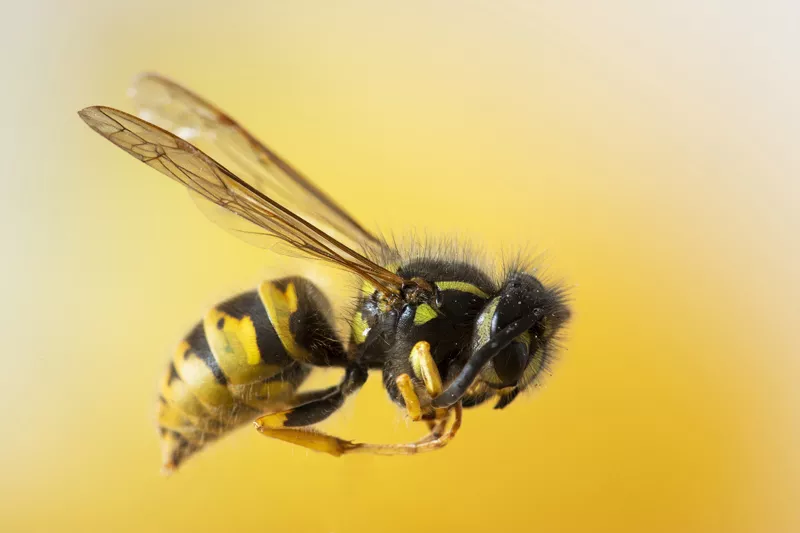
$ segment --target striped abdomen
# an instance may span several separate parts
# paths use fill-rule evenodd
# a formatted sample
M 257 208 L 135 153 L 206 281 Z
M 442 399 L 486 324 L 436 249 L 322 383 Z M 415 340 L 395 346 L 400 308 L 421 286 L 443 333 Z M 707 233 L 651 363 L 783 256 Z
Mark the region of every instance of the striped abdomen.
M 162 384 L 158 410 L 158 421 L 162 444 L 164 469 L 169 472 L 207 443 L 264 412 L 279 410 L 291 400 L 313 366 L 343 365 L 346 361 L 345 352 L 334 331 L 329 303 L 310 281 L 298 277 L 262 282 L 258 290 L 240 294 L 211 309 L 178 346 Z

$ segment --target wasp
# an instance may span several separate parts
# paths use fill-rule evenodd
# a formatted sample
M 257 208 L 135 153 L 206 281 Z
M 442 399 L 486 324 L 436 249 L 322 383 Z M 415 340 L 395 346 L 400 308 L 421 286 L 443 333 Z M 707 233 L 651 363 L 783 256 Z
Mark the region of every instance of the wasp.
M 405 254 L 363 227 L 337 203 L 224 112 L 191 91 L 157 74 L 139 75 L 129 91 L 138 109 L 138 117 L 109 107 L 95 106 L 79 110 L 79 116 L 95 131 L 137 159 L 187 187 L 205 214 L 241 238 L 286 253 L 323 261 L 358 276 L 363 286 L 354 299 L 348 338 L 337 333 L 336 320 L 328 299 L 313 282 L 299 275 L 264 281 L 257 289 L 236 296 L 212 308 L 178 345 L 162 383 L 158 400 L 158 424 L 165 472 L 171 472 L 206 444 L 251 421 L 261 434 L 335 456 L 354 453 L 411 454 L 442 448 L 455 437 L 462 423 L 462 410 L 495 399 L 495 410 L 507 407 L 547 369 L 570 314 L 563 288 L 545 285 L 529 268 L 512 268 L 496 280 L 472 258 L 429 253 Z M 349 441 L 312 428 L 330 416 L 367 382 L 370 370 L 380 370 L 388 397 L 413 420 L 427 424 L 428 435 L 414 443 L 380 444 Z M 343 368 L 339 384 L 319 390 L 298 390 L 314 368 Z M 229 159 L 226 167 L 196 147 L 201 141 Z

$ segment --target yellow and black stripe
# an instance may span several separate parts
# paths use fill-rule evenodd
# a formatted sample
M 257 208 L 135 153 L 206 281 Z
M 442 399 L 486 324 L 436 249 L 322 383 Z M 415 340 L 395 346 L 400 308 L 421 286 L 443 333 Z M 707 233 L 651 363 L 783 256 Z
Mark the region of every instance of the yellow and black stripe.
M 347 361 L 346 353 L 335 333 L 329 304 L 320 291 L 308 280 L 297 276 L 264 282 L 255 290 L 238 295 L 212 308 L 178 346 L 163 380 L 158 405 L 158 420 L 165 471 L 172 471 L 188 457 L 209 442 L 264 412 L 279 410 L 289 403 L 313 366 L 343 366 Z

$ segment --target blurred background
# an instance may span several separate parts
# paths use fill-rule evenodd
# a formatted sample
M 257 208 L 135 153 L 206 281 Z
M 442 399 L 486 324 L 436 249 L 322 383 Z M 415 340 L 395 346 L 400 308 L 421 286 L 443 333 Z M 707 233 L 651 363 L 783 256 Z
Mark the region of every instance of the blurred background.
M 800 532 L 800 424 L 798 379 L 800 140 L 799 8 L 792 2 L 478 2 L 160 2 L 36 1 L 6 4 L 0 33 L 3 110 L 0 211 L 3 371 L 0 375 L 0 531 L 282 531 L 313 532 L 406 531 Z M 241 430 L 194 457 L 173 477 L 162 478 L 154 415 L 157 386 L 175 344 L 211 305 L 284 271 L 305 273 L 331 288 L 353 283 L 337 274 L 249 247 L 209 223 L 180 188 L 96 136 L 74 114 L 83 106 L 101 104 L 132 110 L 124 93 L 133 75 L 145 69 L 165 73 L 220 105 L 335 197 L 369 227 L 401 234 L 413 228 L 435 235 L 458 233 L 497 257 L 525 249 L 571 288 L 575 313 L 560 359 L 542 388 L 500 413 L 488 407 L 468 412 L 459 438 L 442 452 L 409 458 L 327 457 Z M 376 378 L 324 428 L 348 438 L 399 443 L 420 435 L 388 401 Z

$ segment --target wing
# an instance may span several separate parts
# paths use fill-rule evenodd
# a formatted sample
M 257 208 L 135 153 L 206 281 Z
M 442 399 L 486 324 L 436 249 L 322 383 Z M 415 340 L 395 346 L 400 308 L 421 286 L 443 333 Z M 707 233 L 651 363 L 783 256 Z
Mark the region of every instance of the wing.
M 328 196 L 220 109 L 189 90 L 157 74 L 145 73 L 135 79 L 129 91 L 140 117 L 163 128 L 203 149 L 214 148 L 223 155 L 222 164 L 244 181 L 309 222 L 328 231 L 342 242 L 346 242 L 352 247 L 358 246 L 377 255 L 384 249 L 384 243 L 366 230 Z
M 188 142 L 154 125 L 119 110 L 98 106 L 84 109 L 79 112 L 80 117 L 95 131 L 136 158 L 179 182 L 204 199 L 233 213 L 251 225 L 255 234 L 279 240 L 306 256 L 327 261 L 357 274 L 387 295 L 399 293 L 405 279 L 385 269 L 341 243 L 239 178 Z

